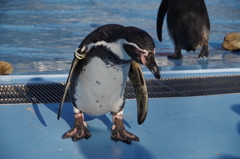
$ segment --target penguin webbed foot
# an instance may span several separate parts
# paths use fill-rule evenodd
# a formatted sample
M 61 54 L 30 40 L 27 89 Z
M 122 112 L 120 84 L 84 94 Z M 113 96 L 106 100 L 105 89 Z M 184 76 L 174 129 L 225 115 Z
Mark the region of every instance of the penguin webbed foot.
M 198 56 L 199 59 L 207 58 L 209 55 L 208 44 L 206 41 L 202 47 L 201 51 Z
M 74 115 L 75 119 L 74 124 L 74 128 L 71 129 L 65 133 L 62 137 L 62 139 L 71 138 L 74 142 L 79 140 L 83 138 L 84 138 L 88 139 L 91 135 L 91 134 L 86 127 L 88 126 L 86 122 L 84 122 L 83 117 L 83 113 L 77 113 Z
M 132 139 L 134 141 L 135 141 L 139 142 L 139 138 L 135 135 L 130 132 L 129 132 L 126 130 L 125 130 L 122 119 L 122 115 L 115 115 L 113 118 L 113 123 L 114 123 L 112 127 L 112 132 L 111 137 L 115 142 L 118 141 L 122 141 L 128 144 L 131 144 Z
M 182 52 L 181 54 L 181 49 L 179 48 L 175 48 L 175 51 L 173 55 L 166 56 L 169 58 L 172 59 L 182 59 L 183 57 Z
M 208 50 L 203 50 L 203 48 L 198 56 L 199 59 L 207 58 L 209 55 L 209 54 Z

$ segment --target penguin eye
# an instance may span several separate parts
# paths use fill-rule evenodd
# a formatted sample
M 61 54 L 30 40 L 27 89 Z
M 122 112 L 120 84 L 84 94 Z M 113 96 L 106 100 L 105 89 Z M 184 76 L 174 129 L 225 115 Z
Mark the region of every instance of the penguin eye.
M 137 53 L 137 56 L 147 56 L 148 54 L 149 53 L 145 50 L 139 49 L 141 48 L 135 48 L 137 47 L 132 45 L 126 44 L 124 44 L 123 47 L 125 51 L 129 54 L 132 54 L 132 56 L 136 56 Z

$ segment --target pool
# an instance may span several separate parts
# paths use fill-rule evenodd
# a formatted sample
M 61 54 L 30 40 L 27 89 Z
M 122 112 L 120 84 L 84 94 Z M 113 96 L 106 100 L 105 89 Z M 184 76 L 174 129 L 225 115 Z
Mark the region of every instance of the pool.
M 152 36 L 156 45 L 156 55 L 157 63 L 161 70 L 161 75 L 164 81 L 172 80 L 181 81 L 192 79 L 196 81 L 198 75 L 207 86 L 214 86 L 210 79 L 216 77 L 234 79 L 234 82 L 228 81 L 227 86 L 233 83 L 237 86 L 236 80 L 240 73 L 240 51 L 229 51 L 223 50 L 221 45 L 225 35 L 231 32 L 239 32 L 240 24 L 240 0 L 206 0 L 211 26 L 211 33 L 209 42 L 210 48 L 210 55 L 209 59 L 197 60 L 198 51 L 192 52 L 183 51 L 184 58 L 180 60 L 168 60 L 165 56 L 174 53 L 173 45 L 167 33 L 166 24 L 163 29 L 163 43 L 158 42 L 156 34 L 156 18 L 160 0 L 117 0 L 36 0 L 32 1 L 28 0 L 23 1 L 15 0 L 1 0 L 0 5 L 0 61 L 6 61 L 12 64 L 14 69 L 11 75 L 5 76 L 0 76 L 0 88 L 11 92 L 13 97 L 18 90 L 22 96 L 12 100 L 27 99 L 25 103 L 0 104 L 0 150 L 0 159 L 23 158 L 84 158 L 96 158 L 103 157 L 107 159 L 132 158 L 139 158 L 188 159 L 192 158 L 221 159 L 240 159 L 240 112 L 239 93 L 186 96 L 186 91 L 181 92 L 165 83 L 161 84 L 162 89 L 168 93 L 168 89 L 181 96 L 154 98 L 149 99 L 149 109 L 146 121 L 143 125 L 138 125 L 136 118 L 136 101 L 132 99 L 126 100 L 126 105 L 124 122 L 127 129 L 140 137 L 140 143 L 134 142 L 130 145 L 119 142 L 115 142 L 110 139 L 111 116 L 107 114 L 99 117 L 85 116 L 93 136 L 89 139 L 73 142 L 69 139 L 64 140 L 60 138 L 66 130 L 73 126 L 73 116 L 72 105 L 68 102 L 64 104 L 62 118 L 57 122 L 58 101 L 37 103 L 28 92 L 23 91 L 26 85 L 30 85 L 35 89 L 31 92 L 35 98 L 39 97 L 37 90 L 42 88 L 42 97 L 47 95 L 42 85 L 52 84 L 47 88 L 51 89 L 53 85 L 65 82 L 73 57 L 73 53 L 85 36 L 98 27 L 108 23 L 115 23 L 127 26 L 135 26 L 145 30 Z M 142 67 L 146 79 L 150 80 L 154 78 L 146 67 Z M 55 98 L 48 94 L 46 98 Z M 192 83 L 197 84 L 191 81 L 184 84 Z M 196 90 L 202 89 L 196 86 Z

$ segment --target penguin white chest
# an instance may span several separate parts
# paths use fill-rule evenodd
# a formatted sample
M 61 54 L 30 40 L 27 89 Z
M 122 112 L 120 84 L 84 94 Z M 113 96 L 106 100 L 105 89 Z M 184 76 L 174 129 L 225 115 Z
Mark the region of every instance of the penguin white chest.
M 89 61 L 87 65 L 83 67 L 81 72 L 76 82 L 74 98 L 76 99 L 75 102 L 78 108 L 82 111 L 90 115 L 96 116 L 105 114 L 108 112 L 118 112 L 123 104 L 124 102 L 124 94 L 127 76 L 130 68 L 130 63 L 123 64 L 119 65 L 107 64 L 98 57 L 94 57 Z

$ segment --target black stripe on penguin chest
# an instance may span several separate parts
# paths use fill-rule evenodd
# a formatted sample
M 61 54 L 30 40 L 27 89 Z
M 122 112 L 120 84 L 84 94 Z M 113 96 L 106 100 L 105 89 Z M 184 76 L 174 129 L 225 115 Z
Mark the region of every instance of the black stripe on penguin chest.
M 92 62 L 93 57 L 94 58 L 98 58 L 102 60 L 101 61 L 105 63 L 105 65 L 97 66 L 99 65 L 94 66 L 97 68 L 97 67 L 101 67 L 102 72 L 106 72 L 106 75 L 109 70 L 113 70 L 116 71 L 116 75 L 118 71 L 123 71 L 124 74 L 123 75 L 124 77 L 128 73 L 129 69 L 128 69 L 130 65 L 131 60 L 123 60 L 118 57 L 119 56 L 113 53 L 113 52 L 108 49 L 107 49 L 103 46 L 98 46 L 98 47 L 91 49 L 88 54 L 87 60 L 89 65 L 93 65 L 96 63 Z M 82 71 L 87 71 L 84 66 Z M 109 74 L 109 76 L 113 76 L 113 74 Z M 98 73 L 101 74 L 101 72 Z M 95 82 L 98 83 L 100 82 Z M 119 74 L 121 74 L 120 72 Z M 115 78 L 114 76 L 113 78 Z
M 90 55 L 92 57 L 97 57 L 101 58 L 101 60 L 105 62 L 106 65 L 110 65 L 113 66 L 122 65 L 130 63 L 130 60 L 123 60 L 121 59 L 115 54 L 111 51 L 107 49 L 103 46 L 99 46 L 95 48 L 94 48 L 92 52 L 92 56 Z
M 118 70 L 117 68 L 121 67 L 125 67 L 123 66 L 126 65 L 130 64 L 130 61 L 132 60 L 123 60 L 121 59 L 115 54 L 104 46 L 101 45 L 91 49 L 87 54 L 86 61 L 91 61 L 91 59 L 97 57 L 101 59 L 106 65 L 106 69 L 107 68 L 111 67 L 116 69 L 117 72 Z

